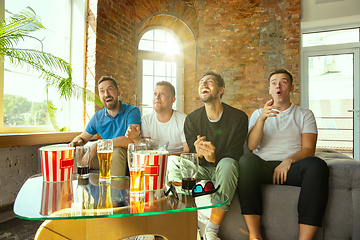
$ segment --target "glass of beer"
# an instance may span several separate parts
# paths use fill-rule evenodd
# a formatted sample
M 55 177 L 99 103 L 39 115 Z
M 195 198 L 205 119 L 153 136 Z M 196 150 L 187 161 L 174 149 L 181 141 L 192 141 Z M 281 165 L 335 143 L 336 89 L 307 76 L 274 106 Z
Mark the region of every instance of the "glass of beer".
M 112 158 L 113 152 L 113 141 L 110 139 L 102 139 L 97 141 L 97 152 L 99 163 L 99 181 L 111 182 L 111 170 L 110 172 Z
M 182 153 L 180 156 L 180 171 L 182 178 L 182 189 L 190 191 L 196 184 L 196 178 L 198 171 L 199 162 L 198 159 L 198 155 L 195 153 Z
M 146 153 L 147 151 L 147 147 L 145 143 L 133 143 L 128 145 L 128 163 L 130 174 L 130 193 L 133 194 L 144 194 L 145 186 L 144 177 L 145 169 L 147 161 Z
M 99 197 L 97 209 L 98 209 L 97 212 L 98 215 L 112 215 L 113 213 L 113 205 L 111 197 L 111 182 L 99 182 Z
M 131 194 L 130 197 L 130 213 L 140 213 L 144 212 L 144 208 L 145 196 L 143 195 L 137 195 Z

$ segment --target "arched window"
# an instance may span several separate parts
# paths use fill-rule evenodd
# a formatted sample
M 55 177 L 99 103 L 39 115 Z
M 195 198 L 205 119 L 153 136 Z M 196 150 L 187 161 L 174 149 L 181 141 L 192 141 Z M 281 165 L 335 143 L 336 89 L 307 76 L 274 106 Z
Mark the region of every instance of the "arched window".
M 138 46 L 137 65 L 138 69 L 137 73 L 138 85 L 138 105 L 143 115 L 153 112 L 153 106 L 152 102 L 153 98 L 153 90 L 157 82 L 162 81 L 168 81 L 175 87 L 176 93 L 176 101 L 173 106 L 173 108 L 183 112 L 183 62 L 182 45 L 177 35 L 167 28 L 158 27 L 154 28 L 148 28 L 141 32 Z

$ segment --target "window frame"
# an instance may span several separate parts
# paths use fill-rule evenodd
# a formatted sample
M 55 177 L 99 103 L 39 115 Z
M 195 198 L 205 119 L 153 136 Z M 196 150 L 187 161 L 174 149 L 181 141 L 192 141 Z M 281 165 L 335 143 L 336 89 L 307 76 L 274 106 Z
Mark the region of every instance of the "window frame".
M 165 27 L 159 26 L 151 26 L 142 30 L 138 35 L 137 43 L 136 47 L 137 55 L 137 97 L 136 101 L 139 108 L 142 109 L 142 76 L 143 60 L 162 61 L 169 61 L 177 63 L 176 88 L 176 109 L 181 112 L 184 112 L 184 59 L 182 42 L 176 33 L 170 29 Z M 167 53 L 153 51 L 139 50 L 139 44 L 142 37 L 146 32 L 157 29 L 162 29 L 171 32 L 178 42 L 179 46 L 179 54 L 168 55 Z
M 359 93 L 360 65 L 356 65 L 360 62 L 360 42 L 342 43 L 334 44 L 330 45 L 308 46 L 304 47 L 302 43 L 302 39 L 303 34 L 330 31 L 334 31 L 343 30 L 347 28 L 332 29 L 327 30 L 322 29 L 318 31 L 312 29 L 312 31 L 305 31 L 301 32 L 301 42 L 300 46 L 301 51 L 300 58 L 300 67 L 301 71 L 300 78 L 300 106 L 305 108 L 309 108 L 309 94 L 308 90 L 309 86 L 308 81 L 308 76 L 307 61 L 309 56 L 318 56 L 340 54 L 353 54 L 354 58 L 354 68 L 353 72 L 354 76 L 354 94 L 353 98 L 354 104 L 354 109 L 358 111 L 357 107 L 360 99 Z M 355 129 L 360 129 L 359 118 L 354 115 L 353 138 L 353 158 L 359 161 L 360 157 L 360 149 L 358 144 L 360 143 L 360 134 Z M 351 28 L 360 28 L 360 26 L 354 27 Z M 360 35 L 360 29 L 359 32 Z
M 69 11 L 68 11 L 70 23 L 69 33 L 70 41 L 69 49 L 66 54 L 68 61 L 72 64 L 73 72 L 72 74 L 73 82 L 80 86 L 85 86 L 85 66 L 86 32 L 87 6 L 87 1 L 77 0 L 68 0 Z M 71 101 L 71 106 L 77 106 L 69 108 L 68 112 L 69 120 L 67 126 L 70 132 L 83 130 L 85 125 L 84 116 L 84 111 L 85 107 L 81 98 L 77 99 L 72 98 Z M 17 136 L 24 134 L 38 133 L 40 132 L 49 134 L 49 132 L 56 133 L 55 129 L 51 126 L 39 127 L 3 127 L 3 107 L 0 108 L 0 139 L 4 134 L 9 135 L 13 134 Z M 0 62 L 0 106 L 3 106 L 4 102 L 4 63 Z M 0 0 L 0 17 L 4 18 L 5 14 L 5 0 Z M 70 115 L 72 119 L 84 119 L 81 121 L 70 121 Z M 66 105 L 70 106 L 70 102 Z

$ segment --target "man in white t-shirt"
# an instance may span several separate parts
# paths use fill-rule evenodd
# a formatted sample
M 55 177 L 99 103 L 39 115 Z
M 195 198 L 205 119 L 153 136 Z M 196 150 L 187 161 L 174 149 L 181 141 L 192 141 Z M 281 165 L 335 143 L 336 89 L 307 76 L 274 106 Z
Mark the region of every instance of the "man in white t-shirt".
M 136 125 L 129 125 L 125 136 L 131 139 L 136 143 L 140 141 L 141 138 L 148 138 L 169 142 L 168 150 L 170 154 L 168 157 L 168 164 L 167 168 L 173 168 L 173 162 L 178 162 L 179 157 L 174 155 L 180 155 L 180 153 L 189 151 L 184 132 L 184 122 L 187 115 L 171 108 L 176 99 L 174 86 L 170 82 L 164 81 L 156 83 L 153 96 L 153 104 L 154 112 L 144 116 L 141 121 L 141 129 Z M 151 235 L 147 235 L 142 238 L 145 239 L 156 239 Z M 139 135 L 141 130 L 141 137 Z
M 187 115 L 171 108 L 176 99 L 175 94 L 175 90 L 172 84 L 166 81 L 162 81 L 157 83 L 154 90 L 153 105 L 155 112 L 144 116 L 141 121 L 141 138 L 149 138 L 169 142 L 168 151 L 172 154 L 178 154 L 189 151 L 184 132 L 184 122 Z M 125 136 L 131 138 L 136 144 L 140 139 L 140 128 L 130 125 Z
M 290 96 L 294 89 L 292 74 L 285 69 L 279 69 L 270 73 L 268 80 L 270 85 L 269 89 L 272 99 L 267 101 L 263 109 L 256 110 L 252 115 L 249 122 L 249 131 L 247 145 L 253 153 L 242 156 L 239 162 L 239 174 L 238 191 L 242 214 L 243 214 L 249 230 L 249 239 L 263 239 L 260 230 L 260 218 L 262 214 L 262 205 L 261 184 L 279 184 L 297 186 L 301 187 L 298 205 L 299 221 L 300 226 L 299 231 L 299 240 L 313 239 L 318 227 L 322 227 L 322 220 L 327 203 L 328 195 L 328 184 L 329 170 L 326 163 L 321 159 L 314 156 L 317 138 L 317 129 L 315 119 L 311 110 L 304 109 L 291 103 Z

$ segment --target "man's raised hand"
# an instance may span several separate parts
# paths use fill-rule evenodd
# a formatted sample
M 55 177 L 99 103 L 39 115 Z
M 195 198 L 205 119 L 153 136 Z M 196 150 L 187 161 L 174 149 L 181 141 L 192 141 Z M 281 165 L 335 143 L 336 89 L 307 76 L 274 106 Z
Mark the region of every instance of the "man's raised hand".
M 269 117 L 275 117 L 279 112 L 279 107 L 277 107 L 273 106 L 274 100 L 272 99 L 266 102 L 259 118 L 263 120 L 264 121 Z

